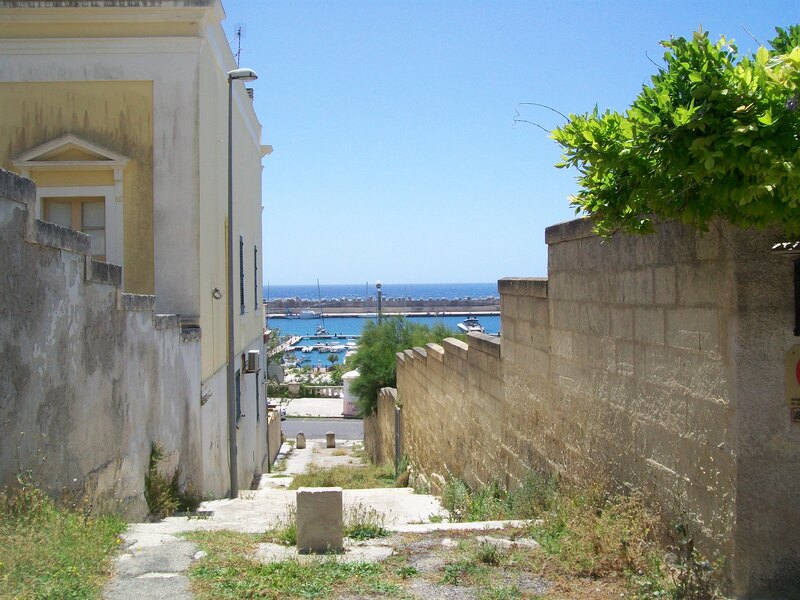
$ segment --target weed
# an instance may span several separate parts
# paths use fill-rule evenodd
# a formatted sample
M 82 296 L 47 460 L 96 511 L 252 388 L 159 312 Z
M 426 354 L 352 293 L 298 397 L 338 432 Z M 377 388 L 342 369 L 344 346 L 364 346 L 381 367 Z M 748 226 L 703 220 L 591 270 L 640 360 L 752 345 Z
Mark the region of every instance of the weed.
M 481 562 L 488 565 L 496 566 L 500 564 L 500 559 L 497 547 L 492 543 L 484 541 L 480 543 L 476 552 L 476 558 Z
M 521 590 L 515 586 L 505 587 L 493 587 L 482 592 L 480 596 L 479 595 L 480 600 L 516 600 L 523 597 Z
M 401 476 L 410 470 L 410 461 L 407 453 L 403 453 L 397 466 L 395 476 L 399 477 Z
M 96 598 L 110 572 L 111 560 L 121 540 L 120 535 L 125 530 L 125 523 L 116 516 L 92 516 L 91 511 L 70 510 L 59 507 L 27 477 L 20 476 L 16 485 L 0 491 L 0 583 L 0 598 Z
M 457 521 L 464 521 L 468 512 L 470 497 L 470 492 L 465 483 L 457 479 L 449 479 L 446 483 L 441 499 L 443 507 L 449 512 L 452 520 Z
M 182 492 L 179 485 L 179 469 L 175 471 L 171 476 L 163 475 L 159 469 L 159 465 L 165 460 L 164 447 L 160 442 L 154 442 L 152 446 L 148 470 L 145 476 L 145 488 L 144 493 L 150 515 L 157 519 L 161 519 L 179 511 L 195 511 L 200 503 L 200 499 L 193 491 L 188 484 Z
M 695 548 L 693 538 L 690 534 L 688 524 L 683 520 L 674 526 L 674 531 L 677 537 L 677 544 L 673 549 L 677 556 L 677 560 L 670 570 L 670 575 L 674 585 L 673 597 L 683 600 L 713 600 L 720 597 L 721 573 L 721 563 L 709 561 Z
M 534 535 L 547 553 L 557 556 L 564 568 L 581 575 L 600 577 L 613 573 L 622 574 L 626 572 L 639 573 L 650 572 L 656 563 L 655 557 L 659 551 L 654 539 L 654 532 L 659 523 L 655 516 L 646 509 L 639 495 L 609 495 L 598 484 L 565 489 L 553 508 L 543 519 L 543 524 L 534 527 Z
M 442 496 L 442 504 L 450 513 L 454 521 L 470 521 L 516 519 L 529 519 L 537 517 L 551 506 L 557 494 L 558 483 L 554 478 L 544 477 L 531 473 L 518 488 L 510 492 L 506 491 L 497 481 L 493 482 L 477 490 L 470 490 L 464 482 L 454 478 L 447 481 Z
M 329 469 L 323 469 L 312 465 L 307 473 L 296 476 L 289 489 L 297 489 L 301 487 L 341 487 L 345 489 L 359 489 L 389 487 L 394 487 L 394 469 L 389 466 L 339 466 Z
M 403 579 L 405 579 L 416 576 L 418 574 L 418 570 L 414 567 L 409 565 L 404 566 L 400 567 L 396 570 L 396 574 Z
M 481 569 L 474 561 L 467 559 L 463 559 L 445 564 L 442 570 L 443 572 L 441 583 L 443 583 L 457 586 L 460 585 L 473 583 L 476 576 L 481 573 Z
M 221 598 L 322 598 L 335 596 L 339 592 L 370 596 L 374 594 L 396 594 L 399 590 L 394 583 L 386 580 L 381 564 L 355 563 L 340 563 L 334 560 L 303 564 L 294 560 L 264 564 L 249 559 L 262 537 L 256 535 L 224 531 L 210 532 L 194 532 L 186 534 L 187 538 L 197 543 L 207 555 L 193 564 L 189 572 L 192 583 L 192 590 L 199 600 L 209 600 Z
M 345 449 L 341 448 L 333 449 L 332 456 L 344 456 L 348 455 L 348 451 Z
M 277 543 L 288 546 L 295 546 L 297 542 L 296 513 L 296 505 L 290 504 L 287 508 L 286 512 L 283 517 L 279 518 L 277 525 L 274 529 L 266 533 L 268 540 Z
M 359 503 L 348 507 L 344 510 L 344 536 L 361 541 L 383 537 L 387 537 L 389 533 L 384 526 L 384 515 L 375 509 Z
M 439 523 L 443 522 L 443 516 L 439 514 L 431 514 L 428 519 L 430 523 Z
M 428 495 L 431 493 L 431 489 L 429 483 L 418 478 L 417 479 L 414 486 L 414 493 L 421 495 Z

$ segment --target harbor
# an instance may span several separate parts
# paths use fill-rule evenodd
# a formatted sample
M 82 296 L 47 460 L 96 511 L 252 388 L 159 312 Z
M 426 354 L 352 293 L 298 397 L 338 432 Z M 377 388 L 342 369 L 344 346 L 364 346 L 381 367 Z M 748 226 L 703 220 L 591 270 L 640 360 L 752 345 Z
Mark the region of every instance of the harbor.
M 343 364 L 347 357 L 357 349 L 358 340 L 366 323 L 377 321 L 376 313 L 330 315 L 326 310 L 323 316 L 314 319 L 288 318 L 284 316 L 267 316 L 267 329 L 285 339 L 273 353 L 285 352 L 287 361 L 299 367 L 328 367 L 334 364 Z M 500 314 L 452 313 L 433 314 L 406 314 L 402 315 L 413 322 L 431 326 L 442 324 L 452 331 L 454 335 L 465 333 L 469 331 L 484 332 L 491 335 L 498 335 L 500 331 Z M 381 313 L 383 318 L 401 315 Z
M 361 315 L 344 314 L 340 315 L 331 315 L 325 310 L 324 315 L 326 334 L 320 334 L 317 330 L 321 323 L 321 319 L 295 319 L 282 316 L 268 316 L 266 324 L 269 330 L 279 330 L 281 336 L 302 336 L 307 338 L 312 336 L 325 335 L 345 337 L 352 336 L 360 336 L 366 323 L 377 320 L 376 313 L 368 313 Z M 454 334 L 463 333 L 458 324 L 465 321 L 468 317 L 473 316 L 477 317 L 487 334 L 496 335 L 500 333 L 500 314 L 454 313 L 406 314 L 402 315 L 413 322 L 431 326 L 442 324 L 452 330 Z M 394 315 L 381 312 L 384 318 Z

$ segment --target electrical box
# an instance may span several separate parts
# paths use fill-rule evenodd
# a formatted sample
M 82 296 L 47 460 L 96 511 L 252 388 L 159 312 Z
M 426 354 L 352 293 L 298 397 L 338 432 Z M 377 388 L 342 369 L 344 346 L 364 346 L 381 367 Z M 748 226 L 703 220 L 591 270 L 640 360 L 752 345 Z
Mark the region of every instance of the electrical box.
M 246 367 L 245 372 L 250 373 L 257 373 L 260 369 L 260 352 L 257 350 L 251 350 L 247 352 L 246 359 Z

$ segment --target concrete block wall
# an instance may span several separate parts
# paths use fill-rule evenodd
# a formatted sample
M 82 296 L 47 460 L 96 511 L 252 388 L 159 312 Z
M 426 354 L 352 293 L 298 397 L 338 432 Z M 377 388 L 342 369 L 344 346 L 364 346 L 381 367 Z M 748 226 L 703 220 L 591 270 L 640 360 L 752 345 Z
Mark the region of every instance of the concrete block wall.
M 504 420 L 505 408 L 498 340 L 481 334 L 469 334 L 470 345 L 453 338 L 445 339 L 442 345 L 430 343 L 424 348 L 415 348 L 399 354 L 397 366 L 398 399 L 403 415 L 402 442 L 404 450 L 412 457 L 416 469 L 427 475 L 435 492 L 444 479 L 453 476 L 465 479 L 470 485 L 480 485 L 511 471 L 512 457 L 503 438 L 510 425 Z
M 791 423 L 784 390 L 785 356 L 794 343 L 792 261 L 769 252 L 780 233 L 743 231 L 717 221 L 705 235 L 676 223 L 665 223 L 649 236 L 618 236 L 606 241 L 593 235 L 588 221 L 579 220 L 547 228 L 548 279 L 500 279 L 502 346 L 498 340 L 471 334 L 466 345 L 455 340 L 406 351 L 398 356 L 398 402 L 403 406 L 403 442 L 415 466 L 436 481 L 453 474 L 474 485 L 496 478 L 512 488 L 531 469 L 545 469 L 576 478 L 603 476 L 611 483 L 635 485 L 668 515 L 688 513 L 702 551 L 725 555 L 734 592 L 741 596 L 789 597 L 800 588 L 800 513 L 792 502 L 800 493 L 800 425 Z
M 397 394 L 396 389 L 387 387 L 380 390 L 378 396 L 377 411 L 363 419 L 365 451 L 370 455 L 376 464 L 394 464 L 395 456 L 395 408 L 397 404 Z M 401 456 L 403 451 L 401 446 Z
M 87 235 L 33 219 L 34 183 L 0 169 L 0 272 L 6 287 L 0 301 L 0 486 L 12 483 L 17 474 L 31 472 L 36 482 L 55 495 L 87 500 L 95 509 L 116 509 L 134 520 L 146 516 L 143 488 L 152 443 L 158 440 L 181 470 L 183 483 L 190 479 L 196 490 L 203 491 L 203 466 L 200 457 L 200 350 L 198 329 L 182 327 L 178 316 L 153 314 L 153 297 L 124 294 L 120 291 L 121 268 L 91 259 Z

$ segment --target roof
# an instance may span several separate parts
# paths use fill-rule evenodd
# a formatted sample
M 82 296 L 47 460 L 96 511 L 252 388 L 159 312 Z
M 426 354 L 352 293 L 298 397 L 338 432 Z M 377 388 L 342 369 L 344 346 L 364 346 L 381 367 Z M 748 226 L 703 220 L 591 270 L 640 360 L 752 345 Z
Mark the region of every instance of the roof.
M 173 8 L 196 7 L 205 7 L 213 5 L 215 0 L 0 0 L 0 8 Z

